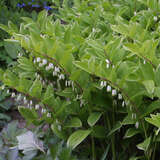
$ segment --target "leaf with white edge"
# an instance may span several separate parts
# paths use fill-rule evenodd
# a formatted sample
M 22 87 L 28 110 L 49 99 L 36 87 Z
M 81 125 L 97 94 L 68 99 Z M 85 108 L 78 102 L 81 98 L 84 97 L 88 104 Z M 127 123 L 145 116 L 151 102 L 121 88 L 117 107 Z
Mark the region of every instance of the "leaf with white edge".
M 141 131 L 134 128 L 129 128 L 126 132 L 124 138 L 130 138 L 139 133 L 141 133 L 139 132 Z
M 151 124 L 159 128 L 160 128 L 160 114 L 158 113 L 155 115 L 151 114 L 151 116 L 150 114 L 151 118 L 145 118 L 146 121 Z
M 67 123 L 65 127 L 72 128 L 73 126 L 73 128 L 77 127 L 81 127 L 82 125 L 82 123 L 80 119 L 76 117 L 73 118 Z
M 95 113 L 91 113 L 87 121 L 88 123 L 91 127 L 95 125 L 96 123 L 100 118 L 102 114 L 103 113 L 97 112 L 93 112 Z
M 67 142 L 67 146 L 72 148 L 73 149 L 77 147 L 91 132 L 91 130 L 79 130 L 77 131 L 76 131 L 72 134 L 70 136 Z
M 44 152 L 43 144 L 42 141 L 38 140 L 38 139 L 34 133 L 30 131 L 29 131 L 25 133 L 18 136 L 17 135 L 18 144 L 18 148 L 19 150 L 23 150 L 23 153 L 25 153 L 29 151 L 37 150 L 41 150 L 40 151 Z
M 137 148 L 144 151 L 147 151 L 151 141 L 151 137 L 150 137 L 146 139 L 144 139 L 146 140 L 141 143 L 137 145 Z

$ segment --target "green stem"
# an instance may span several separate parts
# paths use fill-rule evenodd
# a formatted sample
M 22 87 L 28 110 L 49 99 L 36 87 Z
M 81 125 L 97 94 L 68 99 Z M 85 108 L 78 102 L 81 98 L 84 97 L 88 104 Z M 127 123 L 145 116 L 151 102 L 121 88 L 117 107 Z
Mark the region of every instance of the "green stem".
M 111 138 L 112 152 L 113 160 L 116 160 L 116 156 L 115 147 L 114 139 L 114 135 L 112 135 Z M 111 130 L 111 126 L 108 115 L 107 117 L 106 117 L 109 130 Z
M 153 153 L 152 160 L 155 160 L 155 156 L 157 144 L 156 141 L 155 142 L 154 149 Z M 156 136 L 155 135 L 153 140 L 157 140 L 156 139 Z
M 91 136 L 92 144 L 92 160 L 96 160 L 95 145 L 93 136 Z

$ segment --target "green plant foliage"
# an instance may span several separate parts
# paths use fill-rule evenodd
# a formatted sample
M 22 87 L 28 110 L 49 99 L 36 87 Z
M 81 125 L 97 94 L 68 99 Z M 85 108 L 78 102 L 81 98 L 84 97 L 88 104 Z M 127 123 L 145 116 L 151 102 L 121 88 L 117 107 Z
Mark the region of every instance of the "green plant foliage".
M 66 0 L 61 4 L 56 1 L 58 12 L 53 15 L 43 11 L 38 14 L 37 19 L 33 19 L 25 17 L 18 30 L 11 25 L 5 26 L 0 24 L 0 28 L 11 34 L 12 38 L 7 41 L 18 43 L 24 49 L 24 53 L 18 57 L 17 63 L 6 70 L 0 70 L 1 75 L 0 79 L 5 85 L 11 88 L 12 93 L 17 93 L 16 97 L 21 103 L 20 112 L 28 121 L 37 125 L 45 123 L 49 124 L 54 134 L 58 137 L 66 142 L 68 146 L 76 152 L 79 149 L 85 151 L 80 157 L 88 157 L 95 160 L 100 157 L 113 160 L 120 159 L 154 159 L 158 153 L 158 147 L 155 133 L 150 131 L 154 128 L 145 121 L 145 117 L 153 113 L 158 113 L 160 107 L 159 102 L 160 85 L 159 78 L 159 65 L 160 61 L 159 48 L 159 22 L 157 2 L 125 0 L 108 1 L 102 0 L 98 1 L 94 0 L 84 1 L 77 0 L 71 1 Z M 146 119 L 148 122 L 154 121 L 152 117 L 152 120 Z M 57 19 L 53 20 L 54 15 Z M 112 145 L 107 148 L 108 144 Z

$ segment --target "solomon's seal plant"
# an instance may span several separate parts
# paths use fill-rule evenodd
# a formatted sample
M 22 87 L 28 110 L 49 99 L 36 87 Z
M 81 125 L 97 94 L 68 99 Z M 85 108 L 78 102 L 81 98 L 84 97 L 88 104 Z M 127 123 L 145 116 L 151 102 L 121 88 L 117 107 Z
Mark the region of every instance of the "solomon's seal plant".
M 87 151 L 86 155 L 91 159 L 107 158 L 118 159 L 154 159 L 158 152 L 158 135 L 152 132 L 153 127 L 148 123 L 152 124 L 159 118 L 145 119 L 149 114 L 158 112 L 160 104 L 159 97 L 160 97 L 159 36 L 159 19 L 158 14 L 160 10 L 159 5 L 159 1 L 136 0 L 120 1 L 122 0 L 110 1 L 101 0 L 99 1 L 92 0 L 86 1 L 75 0 L 70 3 L 66 0 L 59 7 L 57 14 L 49 15 L 44 11 L 39 14 L 36 21 L 30 18 L 24 17 L 19 29 L 15 26 L 10 25 L 8 26 L 0 25 L 1 28 L 11 34 L 12 38 L 6 41 L 17 42 L 24 48 L 25 52 L 18 57 L 16 64 L 6 70 L 0 70 L 0 79 L 10 90 L 12 96 L 20 103 L 19 110 L 22 115 L 31 123 L 38 125 L 47 123 L 51 126 L 53 133 L 63 140 L 67 142 L 67 146 L 76 151 L 76 149 Z M 57 18 L 55 22 L 53 16 Z

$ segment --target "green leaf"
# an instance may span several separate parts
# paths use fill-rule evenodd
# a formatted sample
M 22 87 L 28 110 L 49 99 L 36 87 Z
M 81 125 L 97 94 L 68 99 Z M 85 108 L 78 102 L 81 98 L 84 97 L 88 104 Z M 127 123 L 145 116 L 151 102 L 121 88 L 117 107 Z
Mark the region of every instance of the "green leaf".
M 142 110 L 141 111 L 142 115 L 139 117 L 142 118 L 148 115 L 157 109 L 159 109 L 160 107 L 160 101 L 158 100 L 153 102 L 148 106 L 144 106 Z
M 5 120 L 10 121 L 11 119 L 8 115 L 1 113 L 0 114 L 0 120 Z
M 91 113 L 90 116 L 89 116 L 87 121 L 88 123 L 91 127 L 95 125 L 96 123 L 100 118 L 102 114 L 103 113 L 97 112 L 93 112 L 95 113 Z
M 160 128 L 160 114 L 158 113 L 155 115 L 151 114 L 151 116 L 150 114 L 151 118 L 145 118 L 146 121 L 151 124 L 159 128 Z
M 160 65 L 159 65 L 156 70 L 155 75 L 155 79 L 156 85 L 160 87 Z
M 29 94 L 32 96 L 40 99 L 41 98 L 42 86 L 41 81 L 37 79 L 33 82 L 33 83 L 29 91 Z
M 144 85 L 147 91 L 150 95 L 154 93 L 155 85 L 153 80 L 146 80 L 142 82 Z
M 150 137 L 146 139 L 141 143 L 137 145 L 137 148 L 144 151 L 147 151 L 151 141 L 151 137 Z
M 10 57 L 14 59 L 17 57 L 19 51 L 20 53 L 22 50 L 18 43 L 8 42 L 4 41 L 4 45 L 5 49 Z
M 141 131 L 134 128 L 129 128 L 126 132 L 124 138 L 130 138 L 139 133 L 141 133 L 139 132 Z
M 31 122 L 38 119 L 39 116 L 38 116 L 37 112 L 33 109 L 26 108 L 22 106 L 19 106 L 18 109 L 21 114 L 24 118 L 30 122 Z
M 76 117 L 74 117 L 64 126 L 70 128 L 75 128 L 83 126 L 82 125 L 82 123 L 80 119 Z
M 67 146 L 72 148 L 73 149 L 77 147 L 91 132 L 91 130 L 79 130 L 77 131 L 76 131 L 70 135 L 70 136 L 67 141 Z
M 52 131 L 56 134 L 56 136 L 62 139 L 66 139 L 66 137 L 65 132 L 60 129 L 61 128 L 59 124 L 57 124 L 54 122 L 51 126 Z

